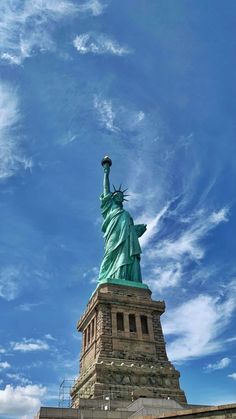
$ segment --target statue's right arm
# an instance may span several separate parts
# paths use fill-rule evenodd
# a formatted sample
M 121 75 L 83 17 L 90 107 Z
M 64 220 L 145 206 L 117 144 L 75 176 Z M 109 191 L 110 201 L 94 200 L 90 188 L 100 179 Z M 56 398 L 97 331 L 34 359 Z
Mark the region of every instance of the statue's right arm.
M 104 167 L 104 171 L 103 188 L 103 193 L 104 197 L 108 195 L 110 192 L 110 183 L 109 179 L 110 167 L 108 163 L 106 163 L 102 166 Z

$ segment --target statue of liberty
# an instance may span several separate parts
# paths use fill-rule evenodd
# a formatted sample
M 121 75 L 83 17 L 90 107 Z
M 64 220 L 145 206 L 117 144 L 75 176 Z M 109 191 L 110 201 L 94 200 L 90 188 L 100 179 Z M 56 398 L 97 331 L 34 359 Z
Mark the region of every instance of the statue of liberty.
M 138 283 L 142 283 L 142 279 L 140 265 L 140 258 L 141 250 L 138 238 L 143 235 L 146 230 L 146 224 L 134 225 L 133 220 L 128 211 L 123 208 L 123 201 L 125 201 L 125 191 L 121 191 L 121 186 L 117 190 L 113 185 L 114 191 L 110 191 L 109 173 L 112 162 L 108 156 L 105 156 L 102 161 L 102 165 L 104 169 L 104 173 L 103 192 L 101 196 L 101 210 L 103 218 L 102 230 L 104 234 L 105 246 L 105 252 L 101 266 L 99 276 L 99 282 L 109 282 L 120 283 L 124 281 L 132 281 Z M 143 283 L 141 286 L 146 287 Z

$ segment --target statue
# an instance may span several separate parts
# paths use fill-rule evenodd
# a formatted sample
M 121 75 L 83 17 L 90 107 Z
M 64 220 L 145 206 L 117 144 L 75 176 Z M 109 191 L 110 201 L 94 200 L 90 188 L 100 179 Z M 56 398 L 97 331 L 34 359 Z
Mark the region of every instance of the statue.
M 132 281 L 138 283 L 142 283 L 142 279 L 140 265 L 140 258 L 141 250 L 138 238 L 143 235 L 146 230 L 146 224 L 135 225 L 131 216 L 123 207 L 123 201 L 125 201 L 125 191 L 121 191 L 121 184 L 118 190 L 114 187 L 114 192 L 110 191 L 109 173 L 112 162 L 108 156 L 105 156 L 102 161 L 102 165 L 104 169 L 104 175 L 103 192 L 101 196 L 101 210 L 104 220 L 102 226 L 102 230 L 104 234 L 105 246 L 105 252 L 101 266 L 99 276 L 99 282 L 117 282 Z M 140 284 L 141 287 L 146 285 Z

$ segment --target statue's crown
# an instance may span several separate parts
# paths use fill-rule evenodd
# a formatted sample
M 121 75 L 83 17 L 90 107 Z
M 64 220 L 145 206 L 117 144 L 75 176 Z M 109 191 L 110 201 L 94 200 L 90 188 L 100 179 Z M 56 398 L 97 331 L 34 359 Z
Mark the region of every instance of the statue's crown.
M 124 190 L 121 189 L 122 185 L 120 183 L 119 189 L 115 189 L 117 188 L 113 185 L 114 192 L 113 190 L 112 195 L 115 195 L 117 193 L 122 193 L 123 197 L 124 202 L 125 201 L 129 201 L 126 199 L 125 200 L 125 196 L 129 196 L 129 194 L 125 194 L 125 192 L 129 189 L 127 188 Z

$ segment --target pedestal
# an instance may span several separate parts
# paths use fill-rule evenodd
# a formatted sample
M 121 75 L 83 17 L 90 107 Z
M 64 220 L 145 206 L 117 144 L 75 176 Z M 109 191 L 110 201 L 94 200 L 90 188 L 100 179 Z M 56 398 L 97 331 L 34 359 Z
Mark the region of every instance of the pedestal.
M 78 407 L 80 398 L 98 398 L 106 397 L 110 400 L 134 400 L 140 397 L 159 398 L 170 398 L 182 404 L 186 404 L 186 397 L 179 385 L 179 373 L 170 362 L 167 357 L 160 319 L 165 310 L 165 305 L 163 301 L 155 301 L 151 299 L 151 291 L 147 288 L 139 288 L 106 283 L 100 285 L 91 298 L 84 314 L 78 322 L 77 328 L 83 335 L 80 364 L 80 375 L 71 392 L 73 407 Z

